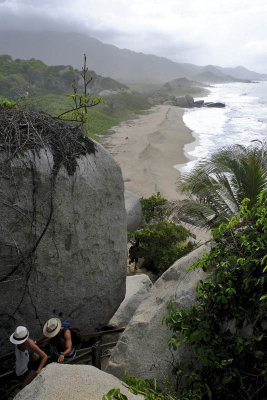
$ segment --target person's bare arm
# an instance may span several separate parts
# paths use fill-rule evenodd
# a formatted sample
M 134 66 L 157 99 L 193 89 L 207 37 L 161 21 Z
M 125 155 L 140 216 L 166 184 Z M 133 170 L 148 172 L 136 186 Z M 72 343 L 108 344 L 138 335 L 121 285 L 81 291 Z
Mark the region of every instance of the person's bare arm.
M 41 357 L 41 361 L 40 362 L 39 367 L 36 371 L 37 374 L 39 374 L 41 370 L 45 365 L 48 358 L 47 354 L 37 346 L 33 340 L 32 339 L 28 339 L 28 343 L 30 351 L 34 351 L 36 353 Z
M 66 349 L 63 354 L 60 354 L 58 358 L 58 362 L 60 363 L 64 361 L 64 357 L 68 355 L 72 350 L 72 343 L 71 332 L 68 328 L 64 333 Z

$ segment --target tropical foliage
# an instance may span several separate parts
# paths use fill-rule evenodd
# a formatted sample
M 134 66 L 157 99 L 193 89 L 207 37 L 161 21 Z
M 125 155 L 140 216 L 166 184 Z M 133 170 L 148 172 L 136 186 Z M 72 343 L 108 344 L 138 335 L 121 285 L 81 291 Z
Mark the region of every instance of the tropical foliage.
M 129 391 L 135 395 L 142 394 L 145 400 L 179 400 L 179 396 L 174 391 L 166 381 L 164 384 L 159 390 L 156 379 L 142 379 L 135 377 L 129 377 L 126 375 L 124 382 Z M 119 388 L 112 388 L 107 394 L 102 397 L 102 400 L 128 400 L 128 397 L 126 395 L 122 394 Z
M 0 55 L 0 91 L 1 95 L 9 96 L 13 98 L 20 94 L 30 95 L 34 93 L 45 93 L 63 94 L 72 91 L 72 83 L 74 79 L 79 78 L 80 72 L 69 66 L 60 65 L 56 66 L 49 66 L 37 59 L 23 60 L 19 59 L 13 60 L 9 55 Z M 93 91 L 106 89 L 110 90 L 127 89 L 127 86 L 116 81 L 110 78 L 105 78 L 98 75 L 93 71 L 90 71 L 90 75 L 93 79 L 92 86 Z
M 169 345 L 175 350 L 184 343 L 191 345 L 192 353 L 188 363 L 178 363 L 174 371 L 178 377 L 178 382 L 182 379 L 185 385 L 180 388 L 181 399 L 187 399 L 189 391 L 194 399 L 249 399 L 254 400 L 264 399 L 267 381 L 267 365 L 265 352 L 267 347 L 266 316 L 267 306 L 266 285 L 267 257 L 266 253 L 267 243 L 267 190 L 260 194 L 258 202 L 254 203 L 247 199 L 243 200 L 240 213 L 227 224 L 222 224 L 214 233 L 214 237 L 217 244 L 210 253 L 196 263 L 192 268 L 203 268 L 208 274 L 204 281 L 200 281 L 197 287 L 197 303 L 187 310 L 183 308 L 178 309 L 172 304 L 168 304 L 168 312 L 164 318 L 168 326 L 173 330 L 173 334 L 169 341 Z
M 167 200 L 161 196 L 160 192 L 158 192 L 148 198 L 141 197 L 141 201 L 142 207 L 145 223 L 149 223 L 151 220 L 156 219 L 163 220 L 165 214 L 163 206 L 166 204 Z
M 267 187 L 267 149 L 265 144 L 255 142 L 254 145 L 247 147 L 240 145 L 236 145 L 224 148 L 212 155 L 210 159 L 199 162 L 191 172 L 183 176 L 181 182 L 180 189 L 189 194 L 190 200 L 182 201 L 178 207 L 178 213 L 181 218 L 189 220 L 204 226 L 217 226 L 222 222 L 228 221 L 237 213 L 243 199 L 250 198 L 250 208 L 256 203 L 260 192 Z
M 167 221 L 161 221 L 157 223 L 149 225 L 142 229 L 129 234 L 131 238 L 133 238 L 138 245 L 134 246 L 130 254 L 130 257 L 139 258 L 144 258 L 144 267 L 154 272 L 158 275 L 160 275 L 178 259 L 188 253 L 194 248 L 194 243 L 185 241 L 189 238 L 189 232 L 183 227 Z

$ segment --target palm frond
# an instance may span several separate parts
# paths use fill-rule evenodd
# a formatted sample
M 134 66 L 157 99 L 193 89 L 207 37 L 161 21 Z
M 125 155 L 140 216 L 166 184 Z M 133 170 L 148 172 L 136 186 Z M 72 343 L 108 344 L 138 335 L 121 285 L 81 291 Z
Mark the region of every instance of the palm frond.
M 259 194 L 263 189 L 267 188 L 267 149 L 265 143 L 259 143 L 247 147 L 240 145 L 235 145 L 223 148 L 215 153 L 207 160 L 203 160 L 198 163 L 192 171 L 182 176 L 179 187 L 183 192 L 187 192 L 192 200 L 188 202 L 188 208 L 183 204 L 183 212 L 187 213 L 191 215 L 207 224 L 206 215 L 206 211 L 195 204 L 193 207 L 192 199 L 199 205 L 200 204 L 213 210 L 217 220 L 225 219 L 227 220 L 237 213 L 243 199 L 247 197 L 251 199 L 251 205 L 255 204 Z M 196 216 L 197 212 L 200 212 L 201 216 Z

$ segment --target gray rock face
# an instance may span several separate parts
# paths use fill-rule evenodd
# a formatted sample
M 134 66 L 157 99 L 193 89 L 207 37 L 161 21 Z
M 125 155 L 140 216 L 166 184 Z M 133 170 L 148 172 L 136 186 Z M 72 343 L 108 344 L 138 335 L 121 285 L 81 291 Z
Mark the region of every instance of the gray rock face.
M 83 332 L 91 332 L 107 323 L 125 297 L 127 246 L 126 216 L 124 200 L 124 187 L 120 167 L 103 147 L 95 143 L 96 153 L 88 154 L 77 159 L 78 166 L 71 177 L 62 165 L 53 182 L 50 175 L 54 159 L 48 149 L 43 149 L 35 156 L 29 152 L 22 158 L 17 158 L 12 161 L 13 186 L 10 179 L 0 179 L 0 251 L 1 277 L 8 276 L 1 284 L 0 301 L 0 346 L 6 353 L 9 336 L 17 325 L 24 325 L 28 327 L 31 337 L 40 337 L 41 327 L 45 321 L 53 316 L 58 316 L 78 327 Z
M 211 102 L 209 103 L 204 103 L 204 106 L 207 107 L 212 108 L 210 107 L 217 108 L 224 108 L 225 106 L 225 104 L 224 103 L 216 102 L 215 103 Z
M 128 191 L 124 192 L 125 201 L 125 205 L 127 216 L 127 231 L 131 232 L 137 229 L 141 223 L 143 216 L 142 210 L 142 206 L 140 200 L 137 196 L 132 193 Z
M 195 285 L 198 281 L 204 277 L 204 272 L 199 269 L 188 272 L 187 268 L 205 253 L 210 251 L 210 245 L 203 245 L 184 257 L 175 262 L 157 281 L 154 285 L 148 297 L 139 306 L 131 320 L 127 328 L 121 336 L 113 352 L 108 365 L 106 371 L 120 378 L 124 376 L 124 370 L 128 371 L 129 376 L 134 376 L 142 378 L 150 378 L 155 377 L 160 380 L 168 376 L 171 382 L 173 380 L 171 372 L 174 362 L 186 359 L 189 349 L 183 345 L 175 352 L 170 351 L 167 345 L 167 339 L 171 336 L 171 332 L 166 326 L 162 324 L 162 315 L 167 312 L 166 303 L 172 300 L 179 307 L 189 308 L 196 298 Z
M 197 100 L 199 101 L 194 101 L 194 107 L 199 107 L 199 108 L 203 106 L 204 104 L 204 100 Z
M 174 101 L 174 105 L 185 108 L 189 107 L 188 102 L 185 96 L 181 96 L 183 97 L 176 97 Z
M 139 274 L 141 275 L 128 276 L 126 280 L 126 293 L 125 298 L 118 309 L 115 314 L 109 322 L 107 326 L 116 327 L 121 327 L 127 325 L 131 319 L 134 313 L 143 300 L 148 296 L 152 287 L 152 283 L 148 276 L 144 274 Z
M 188 107 L 194 107 L 195 105 L 194 98 L 192 96 L 188 95 L 185 96 L 185 97 L 188 104 Z
M 142 400 L 144 396 L 133 394 L 123 385 L 119 379 L 92 366 L 78 365 L 61 365 L 53 363 L 44 368 L 41 372 L 32 382 L 16 395 L 15 400 L 67 400 L 65 399 L 73 400 L 101 400 L 103 396 L 113 388 L 119 388 L 121 392 L 128 397 L 128 400 Z

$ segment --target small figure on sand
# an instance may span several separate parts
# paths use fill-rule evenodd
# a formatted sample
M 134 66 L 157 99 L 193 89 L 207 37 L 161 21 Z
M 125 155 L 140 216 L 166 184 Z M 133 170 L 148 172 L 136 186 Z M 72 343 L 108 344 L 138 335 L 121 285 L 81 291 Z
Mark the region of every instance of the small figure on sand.
M 18 326 L 15 331 L 10 337 L 10 342 L 16 345 L 15 351 L 16 359 L 15 369 L 16 375 L 22 380 L 22 388 L 29 384 L 40 372 L 45 365 L 47 361 L 48 357 L 46 353 L 38 347 L 34 341 L 29 338 L 29 332 L 27 328 L 23 326 Z

